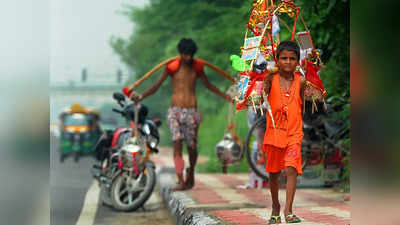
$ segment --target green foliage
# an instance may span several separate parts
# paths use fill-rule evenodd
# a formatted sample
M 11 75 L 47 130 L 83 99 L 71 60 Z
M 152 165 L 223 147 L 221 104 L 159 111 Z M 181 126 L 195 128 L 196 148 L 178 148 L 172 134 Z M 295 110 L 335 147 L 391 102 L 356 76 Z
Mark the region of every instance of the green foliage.
M 295 1 L 302 9 L 303 16 L 309 28 L 317 48 L 322 49 L 323 53 L 321 57 L 326 64 L 327 68 L 321 71 L 321 78 L 323 79 L 328 95 L 332 96 L 345 93 L 349 96 L 350 86 L 350 60 L 349 56 L 350 34 L 350 1 L 346 0 L 317 0 L 311 1 L 303 0 Z
M 224 107 L 216 114 L 204 115 L 203 121 L 200 127 L 198 139 L 199 139 L 199 153 L 202 155 L 208 156 L 209 160 L 205 165 L 200 166 L 199 171 L 215 172 L 221 172 L 222 168 L 221 164 L 216 156 L 215 147 L 217 143 L 223 139 L 224 133 L 227 133 L 228 129 L 227 128 L 228 125 L 227 120 L 228 107 Z M 232 120 L 236 127 L 236 131 L 243 143 L 249 129 L 247 122 L 247 115 L 246 111 L 238 111 L 234 116 Z M 248 170 L 246 159 L 243 159 L 242 162 L 228 167 L 228 172 L 247 172 Z
M 160 145 L 163 146 L 172 146 L 172 141 L 171 134 L 170 134 L 168 126 L 166 121 L 162 123 L 160 130 Z
M 176 45 L 181 37 L 191 37 L 197 42 L 199 49 L 197 56 L 214 63 L 230 73 L 235 74 L 229 63 L 229 55 L 238 53 L 243 40 L 245 28 L 251 6 L 251 1 L 224 1 L 173 0 L 152 0 L 145 8 L 138 8 L 127 6 L 124 13 L 135 25 L 132 36 L 127 39 L 113 37 L 110 42 L 114 49 L 124 62 L 132 68 L 135 74 L 129 81 L 129 84 L 164 59 L 177 55 Z M 322 60 L 327 64 L 327 68 L 321 74 L 329 95 L 333 95 L 349 91 L 349 0 L 316 0 L 312 1 L 298 0 L 294 2 L 299 5 L 303 16 L 312 34 L 316 46 L 323 50 Z M 226 88 L 226 82 L 218 78 L 214 73 L 210 73 L 210 80 Z M 154 100 L 167 96 L 165 92 L 169 89 L 164 85 L 158 96 Z M 282 23 L 281 25 L 283 34 L 280 36 L 288 38 L 287 32 Z M 143 85 L 143 88 L 154 82 L 156 75 Z M 305 30 L 299 20 L 297 31 Z M 292 21 L 288 22 L 288 18 L 283 18 L 290 26 L 294 25 Z M 168 105 L 168 101 L 163 101 L 162 106 Z

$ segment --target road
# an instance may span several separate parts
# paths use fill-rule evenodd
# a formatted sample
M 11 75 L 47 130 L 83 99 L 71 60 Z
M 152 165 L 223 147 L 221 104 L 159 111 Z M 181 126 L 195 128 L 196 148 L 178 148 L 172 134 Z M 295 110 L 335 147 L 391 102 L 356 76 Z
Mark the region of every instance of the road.
M 97 182 L 94 181 L 90 173 L 90 169 L 96 160 L 91 157 L 83 157 L 78 162 L 74 162 L 73 157 L 68 158 L 62 163 L 59 162 L 59 140 L 53 132 L 50 138 L 51 150 L 50 191 L 51 225 L 100 225 L 133 224 L 138 225 L 157 224 L 173 225 L 168 213 L 159 196 L 157 187 L 149 200 L 142 209 L 135 212 L 125 213 L 117 212 L 110 208 L 102 205 L 99 201 L 99 192 Z

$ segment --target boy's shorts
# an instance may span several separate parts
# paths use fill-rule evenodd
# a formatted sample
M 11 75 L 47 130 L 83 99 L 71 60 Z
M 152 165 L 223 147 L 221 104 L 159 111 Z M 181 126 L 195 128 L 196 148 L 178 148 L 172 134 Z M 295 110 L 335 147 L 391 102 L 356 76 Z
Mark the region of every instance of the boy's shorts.
M 270 145 L 264 145 L 264 149 L 267 157 L 266 172 L 272 173 L 276 173 L 282 171 L 280 170 L 285 170 L 286 167 L 292 167 L 296 169 L 298 174 L 303 174 L 302 168 L 301 149 L 301 144 L 295 144 L 289 146 L 285 148 L 278 148 L 274 146 Z
M 182 108 L 174 106 L 168 109 L 167 117 L 167 121 L 172 137 L 172 141 L 182 140 L 186 141 L 188 147 L 193 148 L 197 147 L 197 140 L 198 130 L 200 122 L 200 113 L 194 108 Z

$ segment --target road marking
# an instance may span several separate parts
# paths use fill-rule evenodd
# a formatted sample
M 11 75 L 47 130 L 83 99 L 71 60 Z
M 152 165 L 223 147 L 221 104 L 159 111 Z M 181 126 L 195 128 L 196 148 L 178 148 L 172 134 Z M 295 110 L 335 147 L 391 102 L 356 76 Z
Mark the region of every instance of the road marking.
M 160 166 L 156 166 L 155 172 L 157 177 L 159 176 L 161 169 L 161 167 Z
M 50 127 L 50 133 L 54 135 L 55 137 L 59 137 L 60 135 L 60 131 L 57 125 L 55 124 L 51 124 Z
M 77 223 L 76 225 L 92 225 L 94 222 L 98 206 L 99 197 L 100 191 L 100 189 L 97 183 L 98 182 L 93 181 L 86 195 L 84 205 Z

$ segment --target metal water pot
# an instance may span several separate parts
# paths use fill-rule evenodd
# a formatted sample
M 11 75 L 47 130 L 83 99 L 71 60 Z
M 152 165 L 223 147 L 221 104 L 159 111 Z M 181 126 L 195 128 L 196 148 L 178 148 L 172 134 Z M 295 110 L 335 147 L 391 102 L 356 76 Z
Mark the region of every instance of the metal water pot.
M 242 156 L 241 148 L 239 144 L 234 140 L 233 136 L 229 133 L 227 133 L 226 135 L 225 133 L 223 140 L 217 143 L 216 148 L 216 152 L 217 156 L 221 162 L 225 165 L 227 165 L 235 163 L 240 161 Z

